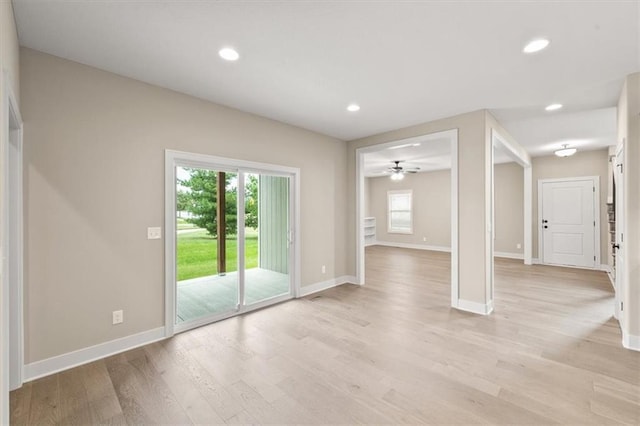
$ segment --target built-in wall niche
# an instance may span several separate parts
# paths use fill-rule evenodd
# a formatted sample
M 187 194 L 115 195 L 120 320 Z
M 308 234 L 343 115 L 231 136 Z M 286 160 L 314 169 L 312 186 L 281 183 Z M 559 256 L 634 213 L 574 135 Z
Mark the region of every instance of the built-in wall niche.
M 365 217 L 363 225 L 364 229 L 365 246 L 375 245 L 376 241 L 376 217 Z

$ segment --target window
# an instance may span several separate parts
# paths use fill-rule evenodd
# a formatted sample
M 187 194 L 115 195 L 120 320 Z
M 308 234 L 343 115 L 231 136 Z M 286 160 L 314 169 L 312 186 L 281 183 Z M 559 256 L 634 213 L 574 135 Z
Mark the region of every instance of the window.
M 412 222 L 412 190 L 400 190 L 396 191 L 388 191 L 388 233 L 396 233 L 411 234 L 413 233 Z

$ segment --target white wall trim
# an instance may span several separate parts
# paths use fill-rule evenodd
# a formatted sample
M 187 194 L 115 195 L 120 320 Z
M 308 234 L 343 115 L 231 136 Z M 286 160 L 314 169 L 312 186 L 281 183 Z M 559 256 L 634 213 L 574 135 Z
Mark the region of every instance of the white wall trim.
M 324 281 L 301 287 L 299 297 L 303 297 L 312 294 L 341 285 L 349 283 L 357 284 L 357 280 L 355 276 L 341 276 L 336 278 Z
M 19 388 L 23 384 L 24 346 L 23 281 L 23 202 L 23 122 L 9 73 L 2 68 L 0 78 L 0 92 L 2 96 L 0 105 L 3 115 L 0 119 L 3 145 L 0 146 L 2 173 L 2 250 L 0 262 L 0 314 L 0 347 L 2 351 L 0 360 L 0 424 L 9 423 L 9 390 Z
M 459 159 L 458 155 L 459 137 L 459 131 L 455 128 L 455 139 L 451 144 L 451 199 L 451 244 L 452 248 L 451 255 L 451 307 L 457 307 L 459 298 L 459 183 Z
M 165 327 L 159 327 L 150 330 L 128 336 L 92 346 L 25 365 L 23 375 L 25 382 L 30 381 L 94 361 L 148 344 L 161 340 L 165 338 Z
M 493 305 L 493 301 L 489 301 L 489 302 L 485 304 L 472 301 L 465 300 L 463 299 L 459 299 L 457 309 L 477 314 L 483 315 L 487 315 L 491 314 L 494 308 Z
M 397 242 L 383 241 L 377 241 L 372 245 L 378 245 L 392 247 L 423 250 L 442 252 L 451 252 L 451 247 L 445 246 L 439 246 L 419 244 Z M 503 258 L 523 260 L 523 253 L 495 252 L 494 252 L 494 257 Z
M 612 270 L 610 266 L 606 264 L 601 264 L 598 266 L 596 266 L 596 269 L 602 271 L 606 272 L 609 274 L 611 274 Z
M 524 168 L 524 247 L 524 262 L 527 266 L 533 264 L 532 257 L 532 244 L 533 226 L 532 209 L 533 197 L 532 170 L 532 166 L 530 165 Z
M 494 251 L 494 257 L 503 258 L 513 259 L 522 260 L 524 259 L 524 255 L 521 253 L 498 252 L 497 252 Z
M 494 287 L 494 262 L 495 240 L 495 210 L 494 206 L 495 186 L 495 172 L 494 157 L 496 145 L 502 143 L 498 137 L 495 129 L 491 127 L 491 134 L 489 140 L 485 140 L 485 183 L 484 187 L 485 191 L 485 251 L 484 255 L 485 263 L 485 301 L 493 301 Z M 485 119 L 485 127 L 489 121 Z
M 640 351 L 640 336 L 636 335 L 633 335 L 626 333 L 624 329 L 622 329 L 622 345 L 627 349 L 633 350 L 636 351 Z
M 605 265 L 610 269 L 607 271 L 607 275 L 612 286 L 612 287 L 616 293 L 617 295 L 617 292 L 615 286 L 615 278 L 612 270 L 610 266 L 609 268 L 609 265 Z M 616 309 L 615 315 L 616 317 L 617 318 L 618 313 Z M 617 300 L 616 303 L 617 305 Z
M 532 258 L 532 264 L 537 265 L 543 265 L 553 267 L 568 268 L 575 269 L 590 270 L 601 271 L 606 272 L 609 276 L 610 280 L 613 279 L 612 274 L 612 270 L 610 266 L 605 264 L 600 264 L 593 267 L 587 267 L 570 265 L 550 264 L 544 264 L 537 258 Z
M 446 252 L 452 252 L 451 247 L 445 246 L 438 246 L 418 244 L 397 242 L 381 241 L 377 240 L 375 244 L 376 245 L 409 249 L 427 250 L 431 251 Z

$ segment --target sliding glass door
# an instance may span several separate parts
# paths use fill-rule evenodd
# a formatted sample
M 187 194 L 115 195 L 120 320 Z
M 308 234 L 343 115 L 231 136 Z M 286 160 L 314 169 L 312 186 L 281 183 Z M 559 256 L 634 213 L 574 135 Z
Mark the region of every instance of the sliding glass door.
M 222 163 L 181 160 L 173 160 L 173 218 L 172 228 L 173 245 L 167 245 L 173 249 L 174 270 L 169 269 L 174 276 L 173 282 L 172 325 L 176 332 L 288 299 L 293 296 L 292 275 L 293 262 L 292 191 L 294 181 L 291 173 L 255 168 L 233 167 L 227 159 Z

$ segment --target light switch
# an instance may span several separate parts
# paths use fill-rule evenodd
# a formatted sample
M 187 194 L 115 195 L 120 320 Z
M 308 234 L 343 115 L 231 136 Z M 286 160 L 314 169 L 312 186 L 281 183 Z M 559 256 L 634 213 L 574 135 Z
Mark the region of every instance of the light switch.
M 160 239 L 162 238 L 162 234 L 161 227 L 148 227 L 148 238 L 149 240 L 154 239 Z

